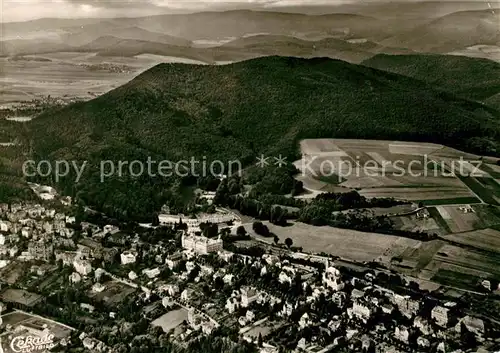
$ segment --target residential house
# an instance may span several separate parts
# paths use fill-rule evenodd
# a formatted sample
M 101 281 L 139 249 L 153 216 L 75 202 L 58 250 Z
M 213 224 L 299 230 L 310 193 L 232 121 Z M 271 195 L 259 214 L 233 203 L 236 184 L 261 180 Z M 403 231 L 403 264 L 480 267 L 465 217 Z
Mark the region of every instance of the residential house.
M 258 293 L 256 289 L 245 286 L 246 287 L 241 288 L 241 306 L 243 307 L 247 307 L 252 303 L 258 300 Z
M 89 261 L 80 259 L 76 259 L 73 261 L 73 265 L 75 269 L 75 271 L 84 276 L 88 276 L 92 271 L 92 267 Z
M 131 251 L 125 251 L 120 255 L 121 263 L 122 265 L 126 265 L 131 264 L 136 262 L 136 260 L 137 254 Z

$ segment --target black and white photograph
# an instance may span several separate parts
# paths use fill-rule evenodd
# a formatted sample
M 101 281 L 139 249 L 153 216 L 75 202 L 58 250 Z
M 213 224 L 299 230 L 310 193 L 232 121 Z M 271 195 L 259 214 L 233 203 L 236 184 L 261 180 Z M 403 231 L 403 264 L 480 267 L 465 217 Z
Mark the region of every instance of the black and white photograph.
M 0 0 L 0 353 L 500 353 L 500 1 L 479 0 Z

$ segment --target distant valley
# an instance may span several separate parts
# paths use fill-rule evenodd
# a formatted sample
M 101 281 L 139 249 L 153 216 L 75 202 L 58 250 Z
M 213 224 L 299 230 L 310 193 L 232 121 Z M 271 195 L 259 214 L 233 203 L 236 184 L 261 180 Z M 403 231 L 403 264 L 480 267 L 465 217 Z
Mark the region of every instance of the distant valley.
M 362 6 L 317 7 L 306 13 L 294 13 L 294 8 L 285 8 L 281 11 L 236 10 L 223 12 L 207 12 L 127 18 L 42 19 L 24 22 L 2 23 L 2 40 L 0 44 L 0 58 L 3 69 L 1 103 L 29 100 L 50 94 L 54 96 L 67 96 L 88 99 L 104 93 L 127 82 L 140 73 L 161 62 L 181 62 L 195 64 L 225 64 L 259 57 L 276 55 L 307 58 L 324 57 L 343 60 L 352 63 L 361 63 L 381 54 L 397 55 L 420 54 L 451 54 L 500 61 L 500 33 L 498 29 L 500 11 L 494 11 L 484 4 L 450 3 L 445 6 L 441 3 L 402 3 L 378 7 L 374 4 Z

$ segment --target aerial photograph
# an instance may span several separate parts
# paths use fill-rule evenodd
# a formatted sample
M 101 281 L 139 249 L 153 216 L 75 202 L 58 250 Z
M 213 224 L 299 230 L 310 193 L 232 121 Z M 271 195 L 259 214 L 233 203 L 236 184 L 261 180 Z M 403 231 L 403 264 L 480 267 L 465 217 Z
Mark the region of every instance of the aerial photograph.
M 498 353 L 500 349 L 500 0 L 0 0 L 0 353 Z

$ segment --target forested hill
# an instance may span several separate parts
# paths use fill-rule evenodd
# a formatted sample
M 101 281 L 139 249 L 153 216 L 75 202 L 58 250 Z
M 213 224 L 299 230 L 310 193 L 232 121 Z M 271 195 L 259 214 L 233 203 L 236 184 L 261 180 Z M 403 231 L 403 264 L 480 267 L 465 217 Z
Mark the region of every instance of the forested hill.
M 487 149 L 491 154 L 499 139 L 500 123 L 498 111 L 477 103 L 435 90 L 427 84 L 411 78 L 331 59 L 304 59 L 280 57 L 266 57 L 224 66 L 196 66 L 184 64 L 161 64 L 145 72 L 127 84 L 89 102 L 75 104 L 33 120 L 30 127 L 33 134 L 34 148 L 40 156 L 89 159 L 104 158 L 122 159 L 151 154 L 174 159 L 205 155 L 209 158 L 254 160 L 255 155 L 262 153 L 283 153 L 291 157 L 298 152 L 297 143 L 301 138 L 334 137 L 432 141 L 466 148 Z
M 500 108 L 497 97 L 500 96 L 500 63 L 495 62 L 487 59 L 471 58 L 463 56 L 447 55 L 390 55 L 380 54 L 364 61 L 363 65 L 415 78 L 429 83 L 446 91 L 451 92 L 465 98 L 482 101 L 498 109 Z

